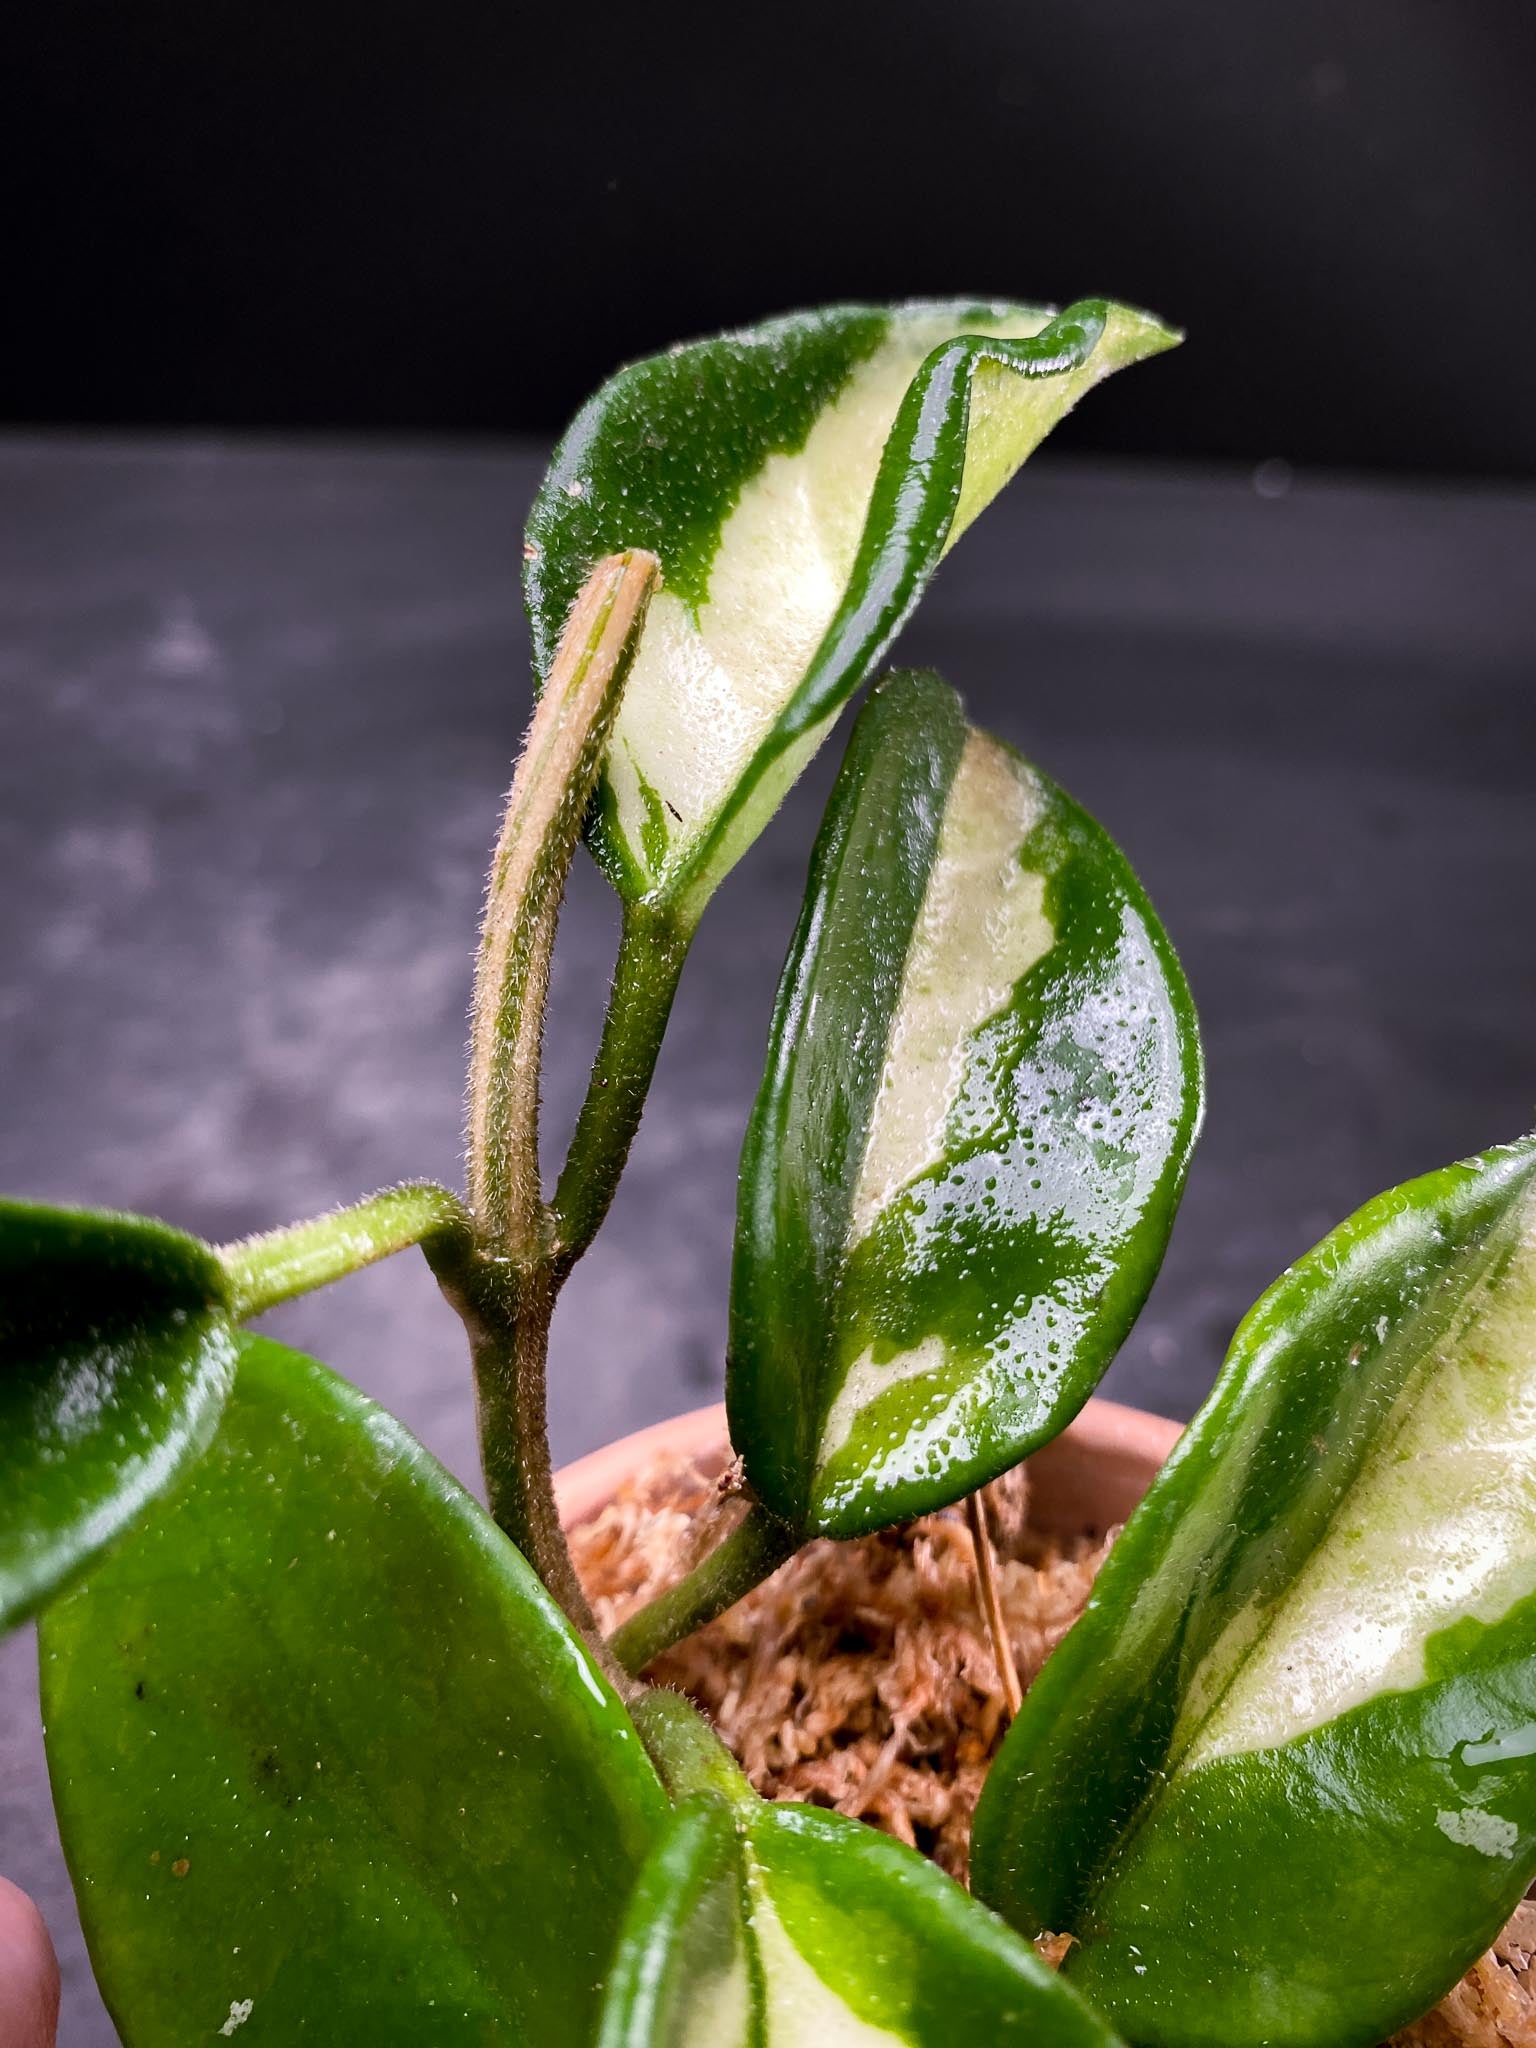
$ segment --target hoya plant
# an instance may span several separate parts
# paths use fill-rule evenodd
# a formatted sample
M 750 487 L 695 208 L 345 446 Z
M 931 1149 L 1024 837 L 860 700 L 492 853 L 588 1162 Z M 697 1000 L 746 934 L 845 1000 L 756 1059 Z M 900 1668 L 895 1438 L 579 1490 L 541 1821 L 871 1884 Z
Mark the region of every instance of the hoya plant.
M 472 1022 L 466 1193 L 415 1184 L 221 1248 L 150 1219 L 13 1202 L 0 1206 L 0 1614 L 37 1616 L 49 1760 L 62 1834 L 100 1987 L 128 2048 L 214 2041 L 758 2048 L 970 2040 L 1064 2048 L 1367 2048 L 1435 2002 L 1497 1933 L 1536 1869 L 1536 1140 L 1509 1146 L 1382 1196 L 1281 1279 L 1244 1323 L 1210 1401 L 1116 1543 L 1086 1611 L 1014 1716 L 976 1818 L 973 1897 L 911 1849 L 838 1814 L 759 1799 L 699 1712 L 643 1677 L 660 1651 L 723 1610 L 812 1538 L 851 1538 L 966 1500 L 986 1564 L 976 1493 L 1068 1425 L 1125 1339 L 1160 1263 L 1202 1114 L 1202 1063 L 1189 989 L 1146 894 L 1103 829 L 928 672 L 885 675 L 858 714 L 814 850 L 742 1153 L 725 1385 L 747 1511 L 710 1556 L 605 1641 L 571 1563 L 550 1470 L 545 1365 L 556 1298 L 612 1201 L 698 918 L 851 697 L 870 680 L 943 556 L 1059 418 L 1100 378 L 1178 339 L 1145 313 L 1093 300 L 1058 313 L 1010 302 L 836 307 L 672 351 L 618 373 L 572 425 L 531 513 L 525 551 L 538 700 L 491 868 Z M 326 1368 L 246 1329 L 267 1308 L 418 1246 L 467 1333 L 488 1505 L 483 1509 L 389 1416 Z M 563 1165 L 546 1175 L 537 1130 L 545 1000 L 563 886 L 583 833 L 623 904 L 618 962 L 590 1088 Z M 1060 1972 L 1033 1942 L 1070 1937 Z

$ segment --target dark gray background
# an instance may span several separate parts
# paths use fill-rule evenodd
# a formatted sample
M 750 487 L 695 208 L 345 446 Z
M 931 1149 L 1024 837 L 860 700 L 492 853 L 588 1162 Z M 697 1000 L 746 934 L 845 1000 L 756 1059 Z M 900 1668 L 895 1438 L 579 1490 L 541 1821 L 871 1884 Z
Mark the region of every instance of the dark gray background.
M 615 362 L 686 336 L 826 299 L 982 292 L 1057 300 L 1101 291 L 1152 306 L 1192 335 L 1156 383 L 1122 379 L 1086 414 L 1079 445 L 1109 452 L 1536 476 L 1536 386 L 1527 367 L 1536 322 L 1536 10 L 1519 0 L 829 0 L 520 6 L 497 0 L 154 0 L 9 0 L 0 17 L 0 188 L 7 192 L 3 416 L 13 420 L 551 433 Z
M 271 1225 L 412 1174 L 458 1180 L 464 1019 L 482 874 L 529 695 L 516 574 L 519 523 L 539 465 L 533 454 L 14 441 L 0 445 L 0 1180 L 12 1192 L 151 1210 L 216 1239 Z M 1187 961 L 1210 1048 L 1210 1115 L 1164 1275 L 1110 1382 L 1121 1396 L 1185 1416 L 1207 1386 L 1238 1315 L 1287 1261 L 1377 1188 L 1525 1129 L 1536 1101 L 1536 584 L 1536 496 L 1489 489 L 1434 494 L 1261 474 L 1136 471 L 1049 459 L 1034 465 L 947 565 L 902 652 L 943 665 L 981 718 L 1028 749 L 1107 822 L 1135 860 Z M 718 1391 L 736 1155 L 833 748 L 715 902 L 700 933 L 634 1161 L 608 1230 L 568 1291 L 554 1338 L 554 1428 L 562 1458 Z M 413 1253 L 271 1319 L 390 1404 L 463 1476 L 475 1468 L 466 1374 L 458 1330 Z M 28 1639 L 0 1650 L 0 1866 L 42 1898 L 65 1952 L 65 2048 L 100 2048 L 112 2038 L 90 1988 L 47 1810 Z M 548 1081 L 551 1136 L 573 1112 L 615 935 L 606 889 L 582 861 L 558 952 Z

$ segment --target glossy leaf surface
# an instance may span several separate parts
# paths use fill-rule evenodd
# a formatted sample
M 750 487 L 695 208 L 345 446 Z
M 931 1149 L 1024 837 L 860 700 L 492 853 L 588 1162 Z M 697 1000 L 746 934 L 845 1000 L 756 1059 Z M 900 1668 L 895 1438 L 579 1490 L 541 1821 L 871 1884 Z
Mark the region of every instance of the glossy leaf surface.
M 202 1452 L 216 1425 L 234 1373 L 235 1335 L 226 1309 L 224 1272 L 208 1246 L 167 1226 L 137 1217 L 0 1201 L 0 1626 L 9 1626 L 34 1611 L 118 1535 Z
M 742 1159 L 727 1388 L 732 1439 L 764 1504 L 795 1528 L 845 1536 L 932 1510 L 996 1476 L 1064 1426 L 1088 1396 L 1131 1325 L 1161 1260 L 1199 1119 L 1203 1078 L 1192 1003 L 1172 949 L 1122 856 L 1092 820 L 1010 748 L 967 725 L 955 694 L 934 675 L 901 674 L 882 683 L 859 718 L 814 854 L 806 902 L 781 983 L 765 1072 Z
M 1370 1203 L 1281 1279 L 1244 1321 L 1214 1394 L 1118 1540 L 1085 1612 L 1032 1689 L 992 1771 L 977 1816 L 973 1873 L 978 1891 L 1023 1930 L 1077 1934 L 1067 1971 L 1134 2041 L 1186 2048 L 1368 2048 L 1428 2008 L 1492 1940 L 1536 1873 L 1536 1140 L 1412 1181 Z
M 44 1620 L 42 1663 L 49 1756 L 60 1823 L 99 1982 L 128 2048 L 169 2048 L 237 2033 L 242 2045 L 588 2041 L 625 1900 L 666 1811 L 665 1795 L 620 1704 L 519 1554 L 401 1426 L 319 1365 L 263 1340 L 245 1339 L 237 1387 L 215 1446 L 187 1484 Z
M 1036 306 L 958 301 L 825 308 L 672 350 L 621 370 L 585 407 L 563 440 L 529 518 L 526 583 L 537 674 L 547 675 L 570 605 L 595 560 L 622 547 L 642 547 L 659 556 L 666 585 L 653 601 L 620 710 L 595 820 L 594 851 L 624 897 L 672 906 L 687 922 L 766 821 L 846 699 L 874 669 L 948 547 L 1087 388 L 1117 368 L 1173 345 L 1178 335 L 1149 316 L 1102 300 L 1081 301 L 1058 316 Z
M 949 2048 L 958 2040 L 1033 2048 L 1114 2048 L 1115 2037 L 1023 1942 L 931 1864 L 874 1830 L 817 1809 L 759 1804 L 739 1818 L 711 1799 L 686 1801 L 646 1867 L 625 1924 L 599 2039 L 600 2048 Z

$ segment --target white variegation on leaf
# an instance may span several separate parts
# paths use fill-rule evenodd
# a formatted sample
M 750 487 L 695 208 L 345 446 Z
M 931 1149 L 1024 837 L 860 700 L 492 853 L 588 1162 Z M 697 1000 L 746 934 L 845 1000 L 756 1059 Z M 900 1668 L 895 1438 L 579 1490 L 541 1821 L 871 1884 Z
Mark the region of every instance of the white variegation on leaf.
M 1102 336 L 1087 363 L 1049 379 L 1025 379 L 1003 364 L 984 360 L 977 368 L 969 408 L 965 466 L 961 491 L 945 543 L 946 553 L 1008 482 L 1060 419 L 1097 383 L 1111 373 L 1171 345 L 1179 337 L 1158 320 L 1133 308 L 1111 305 Z
M 1073 1934 L 1065 1974 L 1134 2041 L 1193 2048 L 1338 2048 L 1387 2040 L 1435 2005 L 1496 1938 L 1536 1874 L 1536 1193 L 1536 1140 L 1526 1138 L 1384 1192 L 1286 1271 L 1243 1321 L 1212 1395 L 1117 1540 L 1084 1616 L 1022 1704 L 977 1806 L 971 1867 L 977 1891 L 1016 1925 Z
M 983 732 L 970 731 L 957 768 L 889 1031 L 885 1060 L 851 1208 L 847 1251 L 851 1256 L 906 1186 L 941 1164 L 954 1134 L 957 1109 L 983 1026 L 1012 1003 L 1017 985 L 1048 951 L 1054 934 L 1045 909 L 1045 878 L 1020 858 L 1042 810 L 1038 786 L 1024 760 Z M 848 1364 L 822 1425 L 819 1470 L 844 1448 L 862 1412 L 901 1383 L 929 1379 L 936 1393 L 948 1392 L 954 1364 L 942 1335 L 930 1334 L 904 1352 L 877 1358 L 870 1347 Z
M 934 1510 L 1005 1471 L 1071 1420 L 1123 1338 L 1160 1261 L 1200 1114 L 1201 1066 L 1192 1007 L 1174 954 L 1120 852 L 1070 798 L 1005 744 L 967 725 L 957 696 L 934 674 L 896 674 L 880 683 L 861 714 L 817 845 L 806 902 L 781 983 L 767 1065 L 743 1155 L 726 1392 L 734 1441 L 762 1506 L 793 1529 L 844 1537 Z
M 911 1850 L 838 1815 L 760 1803 L 745 1788 L 706 1811 L 696 1801 L 680 1806 L 643 1879 L 619 1945 L 600 2036 L 600 2048 L 944 2048 L 968 2028 L 998 2048 L 1120 2048 L 1118 2043 L 1032 1949 Z
M 886 442 L 913 379 L 931 353 L 961 333 L 1009 340 L 1035 336 L 1050 322 L 1049 309 L 1015 308 L 957 326 L 954 312 L 918 304 L 893 311 L 884 343 L 854 370 L 794 453 L 773 453 L 742 487 L 718 534 L 702 604 L 663 589 L 654 599 L 618 718 L 607 769 L 606 818 L 643 895 L 665 898 L 683 875 L 697 906 L 763 825 L 822 738 L 841 705 L 766 763 L 756 759 L 806 673 L 848 590 Z M 1177 337 L 1150 316 L 1113 306 L 1101 337 L 1081 367 L 1029 378 L 1002 363 L 982 362 L 975 370 L 962 484 L 943 546 L 950 547 L 1080 396 L 1113 370 L 1170 345 Z M 752 782 L 752 795 L 699 877 L 689 870 L 738 789 Z
M 1185 1773 L 1218 1758 L 1277 1747 L 1328 1723 L 1375 1696 L 1425 1684 L 1427 1639 L 1465 1619 L 1494 1623 L 1536 1591 L 1536 1195 L 1523 1197 L 1497 1255 L 1473 1280 L 1420 1370 L 1412 1374 L 1373 1442 L 1370 1455 L 1334 1513 L 1330 1529 L 1279 1601 L 1238 1613 L 1208 1654 L 1194 1678 L 1172 1751 Z M 1497 1854 L 1497 1828 L 1469 1845 Z M 1391 1344 L 1397 1333 L 1372 1333 Z
M 793 1942 L 777 1912 L 763 1872 L 748 1858 L 748 1881 L 752 1936 L 760 1961 L 764 1998 L 763 2048 L 805 2048 L 812 2042 L 819 2048 L 905 2048 L 912 2037 L 873 2025 L 858 2016 L 821 1978 Z
M 757 1995 L 743 1917 L 740 1871 L 728 1864 L 708 1894 L 699 1903 L 681 1938 L 694 1946 L 694 1956 L 684 1965 L 674 2013 L 664 2022 L 672 2036 L 665 2048 L 705 2048 L 754 2048 Z
M 1044 907 L 1045 877 L 1023 866 L 1021 852 L 1041 813 L 1038 786 L 1022 759 L 984 733 L 973 730 L 967 737 L 947 802 L 937 849 L 908 956 L 850 1216 L 850 1244 L 864 1237 L 893 1197 L 922 1172 L 940 1163 L 975 1032 L 1011 1000 L 1015 986 L 1049 949 L 1053 931 Z

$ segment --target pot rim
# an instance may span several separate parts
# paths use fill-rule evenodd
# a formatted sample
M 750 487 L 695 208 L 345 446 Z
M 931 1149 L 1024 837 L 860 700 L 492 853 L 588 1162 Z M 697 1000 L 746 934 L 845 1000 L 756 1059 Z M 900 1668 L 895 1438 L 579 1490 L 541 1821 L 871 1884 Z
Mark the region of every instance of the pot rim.
M 1184 1425 L 1164 1416 L 1094 1396 L 1067 1428 L 1028 1460 L 1037 1512 L 1044 1527 L 1106 1527 L 1128 1516 L 1181 1435 Z M 563 1467 L 554 1477 L 562 1520 L 567 1529 L 590 1519 L 607 1506 L 625 1480 L 664 1450 L 697 1459 L 708 1468 L 723 1469 L 730 1455 L 725 1405 L 715 1402 L 618 1438 Z

